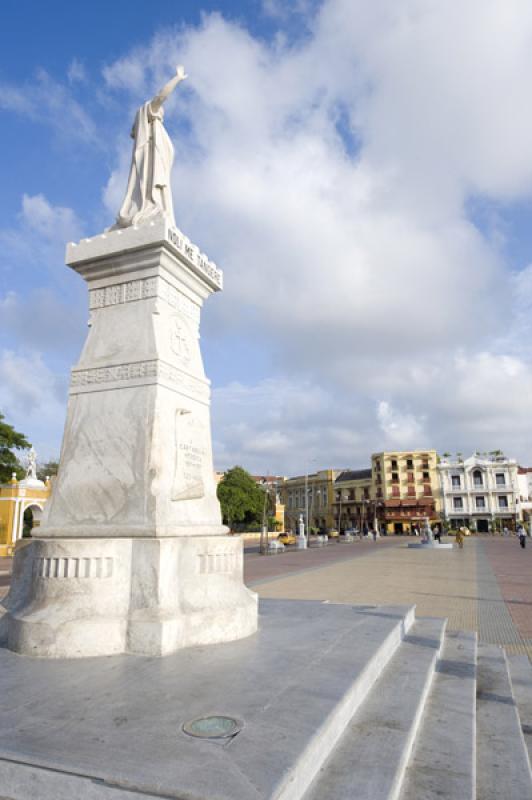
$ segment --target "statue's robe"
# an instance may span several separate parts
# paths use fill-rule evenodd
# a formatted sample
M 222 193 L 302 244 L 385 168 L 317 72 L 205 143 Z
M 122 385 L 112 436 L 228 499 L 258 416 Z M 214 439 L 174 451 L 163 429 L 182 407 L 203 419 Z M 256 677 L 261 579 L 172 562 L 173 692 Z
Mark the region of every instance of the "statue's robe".
M 163 124 L 163 108 L 154 114 L 150 102 L 146 102 L 137 112 L 131 134 L 134 141 L 130 171 L 126 194 L 117 219 L 117 226 L 126 227 L 143 223 L 163 214 L 175 227 L 170 180 L 174 154 L 174 148 Z

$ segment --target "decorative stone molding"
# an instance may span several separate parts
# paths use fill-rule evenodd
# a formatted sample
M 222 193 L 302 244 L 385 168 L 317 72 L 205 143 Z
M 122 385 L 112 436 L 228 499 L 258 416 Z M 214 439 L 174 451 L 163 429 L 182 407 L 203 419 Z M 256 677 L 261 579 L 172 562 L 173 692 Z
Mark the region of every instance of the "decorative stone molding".
M 119 283 L 100 288 L 90 289 L 89 294 L 89 309 L 93 310 L 115 306 L 120 304 L 153 298 L 157 297 L 165 301 L 172 307 L 192 320 L 199 326 L 200 314 L 200 307 L 168 282 L 159 277 L 150 277 L 131 281 Z
M 152 277 L 120 283 L 96 289 L 91 289 L 89 293 L 89 306 L 90 310 L 102 308 L 157 296 L 157 279 Z
M 66 579 L 70 578 L 87 579 L 103 579 L 112 577 L 113 571 L 113 557 L 67 558 L 63 557 L 45 558 L 41 557 L 34 559 L 33 566 L 34 575 L 38 578 L 49 578 Z
M 242 566 L 242 555 L 233 551 L 227 552 L 217 552 L 198 554 L 198 572 L 201 574 L 231 574 Z
M 204 379 L 198 378 L 163 361 L 155 359 L 149 361 L 129 363 L 89 369 L 72 370 L 70 393 L 77 394 L 105 389 L 105 385 L 114 388 L 116 383 L 124 385 L 138 385 L 139 380 L 143 383 L 155 383 L 159 381 L 163 381 L 174 385 L 176 389 L 204 403 L 209 403 L 210 391 L 208 382 Z

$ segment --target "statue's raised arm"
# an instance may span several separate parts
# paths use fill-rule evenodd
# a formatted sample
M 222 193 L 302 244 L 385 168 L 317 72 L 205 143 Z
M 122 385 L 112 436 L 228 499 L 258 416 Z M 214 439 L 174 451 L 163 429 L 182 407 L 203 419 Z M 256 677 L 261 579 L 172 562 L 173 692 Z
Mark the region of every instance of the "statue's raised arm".
M 117 218 L 116 227 L 125 227 L 144 224 L 158 217 L 164 217 L 171 225 L 175 226 L 170 180 L 174 154 L 173 145 L 163 124 L 164 114 L 163 104 L 178 84 L 187 78 L 184 67 L 180 65 L 176 67 L 176 73 L 151 100 L 143 104 L 137 112 L 131 135 L 134 140 L 132 158 L 126 195 Z
M 176 75 L 169 80 L 152 100 L 151 106 L 155 114 L 159 110 L 166 99 L 173 91 L 179 83 L 187 78 L 184 68 L 181 64 L 176 67 Z

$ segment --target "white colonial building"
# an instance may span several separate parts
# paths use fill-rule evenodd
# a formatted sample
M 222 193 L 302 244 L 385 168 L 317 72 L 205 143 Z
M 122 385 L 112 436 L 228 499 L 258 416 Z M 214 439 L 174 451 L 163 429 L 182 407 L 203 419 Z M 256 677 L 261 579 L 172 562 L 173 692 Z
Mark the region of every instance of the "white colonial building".
M 464 460 L 454 460 L 443 457 L 438 466 L 442 499 L 442 515 L 455 528 L 465 525 L 479 532 L 488 532 L 492 530 L 499 530 L 505 526 L 510 529 L 514 529 L 519 513 L 519 491 L 516 461 L 501 455 L 474 455 Z

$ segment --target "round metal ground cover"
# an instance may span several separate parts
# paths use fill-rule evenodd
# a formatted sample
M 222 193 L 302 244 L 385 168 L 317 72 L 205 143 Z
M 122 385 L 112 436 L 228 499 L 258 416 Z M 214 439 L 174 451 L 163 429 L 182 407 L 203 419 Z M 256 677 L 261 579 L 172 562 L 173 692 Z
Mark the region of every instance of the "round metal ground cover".
M 209 716 L 207 717 L 197 718 L 188 722 L 183 725 L 183 731 L 187 734 L 194 737 L 214 739 L 217 738 L 226 738 L 234 736 L 244 727 L 242 722 L 234 718 L 223 716 Z

